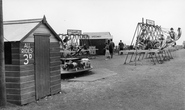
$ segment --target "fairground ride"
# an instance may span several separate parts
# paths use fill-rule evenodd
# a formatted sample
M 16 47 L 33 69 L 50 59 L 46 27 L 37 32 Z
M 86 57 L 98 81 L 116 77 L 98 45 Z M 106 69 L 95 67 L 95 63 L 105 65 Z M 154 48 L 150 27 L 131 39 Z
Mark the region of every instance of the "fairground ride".
M 155 65 L 155 59 L 156 59 L 158 63 L 162 63 L 164 61 L 168 60 L 173 59 L 173 57 L 168 47 L 172 47 L 176 45 L 176 41 L 180 38 L 182 33 L 180 28 L 177 29 L 177 34 L 176 31 L 175 33 L 173 28 L 167 29 L 157 25 L 155 25 L 155 21 L 147 19 L 146 18 L 146 23 L 144 23 L 144 19 L 142 19 L 142 22 L 139 22 L 136 27 L 133 38 L 132 39 L 131 44 L 128 51 L 127 52 L 126 50 L 127 54 L 124 64 L 126 65 L 128 56 L 131 55 L 129 63 L 130 62 L 132 62 L 132 59 L 135 54 L 134 62 L 135 60 L 135 64 L 136 66 L 136 61 L 140 60 L 141 57 L 143 59 L 145 56 L 151 58 Z
M 87 46 L 89 46 L 89 44 L 86 44 L 82 42 L 80 44 L 80 39 L 89 39 L 89 36 L 81 34 L 59 34 L 59 36 L 62 40 L 63 41 L 62 43 L 60 53 L 61 51 L 61 74 L 75 73 L 87 71 L 91 70 L 93 68 L 90 61 L 87 57 L 89 54 L 89 50 Z
M 141 49 L 145 50 L 152 49 L 162 49 L 167 48 L 167 47 L 176 45 L 176 41 L 181 37 L 182 31 L 181 33 L 181 28 L 178 28 L 176 33 L 173 28 L 170 28 L 170 30 L 165 28 L 160 27 L 162 26 L 155 25 L 155 21 L 147 19 L 146 18 L 146 23 L 144 23 L 144 19 L 143 18 L 141 23 L 140 21 L 137 25 L 133 38 L 131 42 L 131 45 L 136 49 Z M 134 41 L 135 39 L 135 43 Z

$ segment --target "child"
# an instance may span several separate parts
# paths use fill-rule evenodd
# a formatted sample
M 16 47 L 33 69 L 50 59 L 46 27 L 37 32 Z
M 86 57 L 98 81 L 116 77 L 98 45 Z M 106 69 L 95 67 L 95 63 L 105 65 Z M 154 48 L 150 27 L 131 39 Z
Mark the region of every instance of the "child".
M 106 59 L 104 60 L 107 60 L 107 58 L 110 58 L 109 45 L 110 44 L 106 43 L 105 48 L 105 55 Z

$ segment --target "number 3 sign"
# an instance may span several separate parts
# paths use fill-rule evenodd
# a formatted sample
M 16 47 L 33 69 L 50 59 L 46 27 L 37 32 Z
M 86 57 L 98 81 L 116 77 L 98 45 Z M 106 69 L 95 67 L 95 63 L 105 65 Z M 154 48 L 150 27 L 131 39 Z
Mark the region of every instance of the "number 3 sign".
M 24 65 L 27 65 L 29 63 L 29 59 L 32 59 L 32 54 L 26 54 L 22 55 L 25 57 Z

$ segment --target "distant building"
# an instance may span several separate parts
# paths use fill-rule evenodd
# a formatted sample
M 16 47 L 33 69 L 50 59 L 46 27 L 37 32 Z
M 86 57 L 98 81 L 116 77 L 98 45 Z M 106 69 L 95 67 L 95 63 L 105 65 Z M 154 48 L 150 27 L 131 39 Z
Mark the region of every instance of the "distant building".
M 185 50 L 185 41 L 183 41 L 183 46 Z
M 111 36 L 110 32 L 84 32 L 83 35 L 88 35 L 89 37 L 89 39 L 80 39 L 80 45 L 87 44 L 85 45 L 91 46 L 95 46 L 96 48 L 97 49 L 98 49 L 96 52 L 97 55 L 104 55 L 104 52 L 105 42 L 107 42 L 107 40 L 113 39 L 112 34 Z

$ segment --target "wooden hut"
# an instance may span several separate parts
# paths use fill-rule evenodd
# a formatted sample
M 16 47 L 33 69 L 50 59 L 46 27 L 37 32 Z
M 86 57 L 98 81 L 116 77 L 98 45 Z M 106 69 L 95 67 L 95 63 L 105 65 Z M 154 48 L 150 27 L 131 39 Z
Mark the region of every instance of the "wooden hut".
M 41 19 L 32 19 L 24 20 L 8 21 L 4 22 L 4 29 L 5 51 L 5 72 L 6 84 L 7 100 L 8 102 L 20 105 L 26 104 L 30 102 L 38 100 L 49 95 L 55 94 L 61 91 L 60 68 L 60 44 L 59 46 L 61 40 L 57 34 L 47 22 L 45 16 Z
M 104 55 L 104 52 L 105 44 L 107 41 L 108 40 L 113 39 L 112 34 L 111 36 L 110 32 L 84 32 L 83 35 L 88 35 L 89 37 L 89 39 L 80 39 L 80 44 L 88 44 L 88 45 L 97 49 L 98 49 L 96 52 L 97 55 Z

